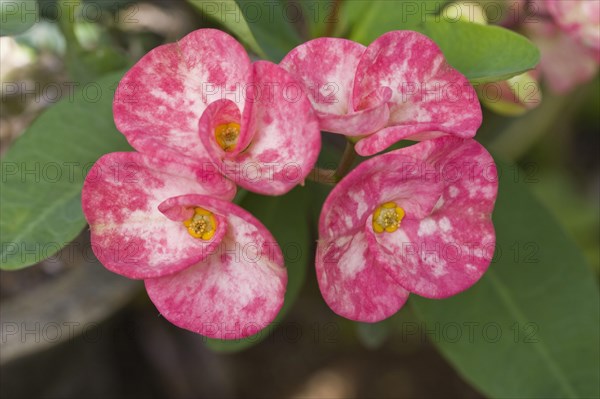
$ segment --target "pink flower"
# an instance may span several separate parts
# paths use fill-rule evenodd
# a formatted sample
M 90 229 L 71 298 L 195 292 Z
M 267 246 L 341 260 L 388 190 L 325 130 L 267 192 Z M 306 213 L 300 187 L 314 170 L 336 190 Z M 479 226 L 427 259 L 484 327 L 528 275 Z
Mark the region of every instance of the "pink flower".
M 583 45 L 597 52 L 600 51 L 600 2 L 596 0 L 546 0 L 544 5 L 546 9 L 560 28 L 569 34 Z
M 144 279 L 149 296 L 163 316 L 174 324 L 209 337 L 225 339 L 235 339 L 254 334 L 273 320 L 283 303 L 287 277 L 280 248 L 266 228 L 246 211 L 230 202 L 235 193 L 235 184 L 215 174 L 203 173 L 186 164 L 135 153 L 110 153 L 99 159 L 86 177 L 82 194 L 82 208 L 90 226 L 93 251 L 105 267 L 114 272 L 130 278 Z
M 242 46 L 230 36 L 218 30 L 202 29 L 191 33 L 176 43 L 160 46 L 147 54 L 130 69 L 120 82 L 113 108 L 116 126 L 125 135 L 132 146 L 140 152 L 167 159 L 174 159 L 183 164 L 211 170 L 217 166 L 221 172 L 246 189 L 263 194 L 274 195 L 283 194 L 304 180 L 314 165 L 320 149 L 320 132 L 309 101 L 290 75 L 276 64 L 264 61 L 251 62 Z
M 317 114 L 322 130 L 354 137 L 361 140 L 356 144 L 356 151 L 363 156 L 372 155 L 403 139 L 419 140 L 446 135 L 452 135 L 465 138 L 473 137 L 482 120 L 481 109 L 475 92 L 465 77 L 449 66 L 437 45 L 424 35 L 410 31 L 394 31 L 382 35 L 367 47 L 349 40 L 333 38 L 320 38 L 305 43 L 292 50 L 279 64 L 294 75 L 304 86 Z
M 429 298 L 443 298 L 459 293 L 474 284 L 485 272 L 491 260 L 495 244 L 495 235 L 491 217 L 497 193 L 496 167 L 489 153 L 474 140 L 451 137 L 443 137 L 377 156 L 362 163 L 346 176 L 331 192 L 324 204 L 320 218 L 316 263 L 317 277 L 322 294 L 333 311 L 342 316 L 356 321 L 375 322 L 389 317 L 402 307 L 410 292 Z
M 526 19 L 522 25 L 523 33 L 527 36 L 539 47 L 541 54 L 540 69 L 551 90 L 557 93 L 565 93 L 577 86 L 590 80 L 596 75 L 600 61 L 600 3 L 596 1 L 577 0 L 559 1 L 530 2 L 531 10 L 536 12 L 536 18 Z

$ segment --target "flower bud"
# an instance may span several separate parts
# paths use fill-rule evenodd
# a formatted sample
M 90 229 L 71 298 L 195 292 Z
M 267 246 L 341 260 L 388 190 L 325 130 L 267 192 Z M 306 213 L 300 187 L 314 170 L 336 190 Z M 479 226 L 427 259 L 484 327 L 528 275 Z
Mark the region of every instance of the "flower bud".
M 480 102 L 489 109 L 501 115 L 512 116 L 519 116 L 541 104 L 542 94 L 537 80 L 535 72 L 529 71 L 504 81 L 488 83 L 482 85 L 475 90 L 478 92 Z

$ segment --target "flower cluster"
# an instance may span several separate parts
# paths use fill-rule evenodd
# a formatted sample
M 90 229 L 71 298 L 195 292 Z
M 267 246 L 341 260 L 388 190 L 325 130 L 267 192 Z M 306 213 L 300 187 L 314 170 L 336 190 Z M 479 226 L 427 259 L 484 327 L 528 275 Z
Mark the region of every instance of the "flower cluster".
M 461 74 L 448 65 L 436 44 L 425 36 L 411 31 L 394 31 L 383 35 L 366 48 L 349 40 L 330 38 L 316 39 L 299 46 L 288 54 L 281 64 L 303 82 L 308 92 L 327 81 L 339 82 L 339 96 L 323 100 L 309 94 L 323 130 L 344 134 L 357 143 L 356 150 L 360 155 L 373 155 L 401 139 L 422 140 L 418 144 L 376 156 L 362 163 L 342 179 L 330 193 L 321 211 L 316 262 L 317 277 L 322 294 L 331 309 L 340 315 L 357 321 L 374 322 L 387 318 L 401 308 L 410 292 L 430 298 L 441 298 L 456 294 L 474 284 L 489 266 L 495 243 L 495 236 L 491 216 L 497 192 L 496 168 L 492 158 L 482 146 L 472 139 L 482 120 L 480 105 L 472 88 Z
M 372 322 L 389 317 L 405 303 L 409 292 L 438 299 L 458 293 L 475 283 L 488 268 L 496 239 L 490 217 L 497 193 L 496 168 L 488 152 L 472 138 L 482 121 L 478 98 L 466 78 L 448 65 L 435 42 L 411 30 L 386 33 L 367 47 L 344 39 L 323 38 L 309 41 L 292 50 L 279 65 L 264 61 L 250 62 L 247 53 L 233 38 L 217 30 L 203 29 L 191 33 L 176 43 L 160 46 L 143 57 L 121 80 L 114 103 L 114 121 L 136 152 L 107 154 L 98 160 L 87 176 L 82 193 L 82 208 L 90 225 L 93 248 L 105 268 L 130 278 L 143 279 L 149 296 L 163 316 L 176 325 L 212 338 L 237 339 L 252 335 L 272 322 L 283 304 L 287 275 L 281 250 L 268 230 L 244 209 L 232 203 L 238 186 L 260 194 L 281 196 L 305 180 L 313 168 L 321 147 L 321 130 L 345 135 L 360 155 L 374 156 L 400 140 L 421 141 L 408 147 L 377 155 L 360 164 L 337 183 L 322 207 L 315 265 L 322 294 L 334 312 L 351 319 Z
M 97 162 L 87 176 L 82 193 L 83 210 L 89 223 L 94 251 L 105 267 L 130 278 L 144 279 L 148 294 L 163 316 L 178 326 L 215 338 L 234 339 L 254 334 L 273 320 L 282 306 L 287 279 L 281 250 L 268 230 L 245 210 L 232 203 L 237 184 L 256 193 L 276 195 L 285 193 L 303 181 L 312 168 L 320 150 L 320 132 L 309 101 L 304 95 L 298 95 L 291 101 L 285 98 L 285 88 L 293 85 L 293 78 L 278 65 L 264 61 L 251 63 L 242 45 L 222 31 L 207 29 L 192 32 L 177 43 L 160 46 L 143 57 L 122 79 L 117 89 L 113 110 L 116 125 L 137 152 L 107 154 Z

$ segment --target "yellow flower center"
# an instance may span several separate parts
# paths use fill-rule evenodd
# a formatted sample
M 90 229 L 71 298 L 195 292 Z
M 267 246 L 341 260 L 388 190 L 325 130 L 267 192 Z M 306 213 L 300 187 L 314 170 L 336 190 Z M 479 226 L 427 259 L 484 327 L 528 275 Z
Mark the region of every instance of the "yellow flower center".
M 403 208 L 399 207 L 393 202 L 386 202 L 379 206 L 373 213 L 372 224 L 373 229 L 376 233 L 391 232 L 396 231 L 405 215 L 405 212 Z
M 217 226 L 217 222 L 214 214 L 207 210 L 196 206 L 194 209 L 194 214 L 191 218 L 184 221 L 183 223 L 192 237 L 196 238 L 200 238 L 204 240 L 210 240 L 215 234 Z
M 240 125 L 237 123 L 232 122 L 232 123 L 218 125 L 215 129 L 215 137 L 217 142 L 223 150 L 227 152 L 232 151 L 236 148 L 238 142 L 238 138 L 240 133 Z

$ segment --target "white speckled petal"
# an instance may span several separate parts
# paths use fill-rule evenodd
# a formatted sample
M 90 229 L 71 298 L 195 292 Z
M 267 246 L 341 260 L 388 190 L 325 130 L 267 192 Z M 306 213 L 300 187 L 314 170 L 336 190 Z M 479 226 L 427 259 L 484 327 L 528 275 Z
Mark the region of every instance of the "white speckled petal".
M 320 130 L 352 136 L 358 136 L 368 134 L 384 127 L 388 120 L 389 114 L 387 103 L 391 95 L 390 89 L 378 90 L 369 97 L 370 102 L 366 107 L 358 111 L 354 109 L 351 99 L 353 83 L 360 58 L 366 49 L 363 45 L 346 39 L 336 38 L 319 38 L 307 42 L 294 48 L 282 61 L 280 65 L 296 78 L 304 88 L 319 120 Z
M 371 155 L 383 150 L 401 138 L 420 139 L 419 134 L 433 131 L 464 138 L 473 137 L 482 122 L 481 108 L 476 93 L 466 78 L 447 63 L 439 47 L 425 35 L 411 31 L 392 31 L 381 36 L 370 44 L 362 56 L 356 72 L 353 93 L 353 102 L 356 110 L 371 108 L 369 97 L 378 90 L 389 88 L 392 92 L 391 98 L 388 104 L 390 111 L 388 126 L 408 126 L 410 134 L 406 133 L 400 137 L 379 132 L 378 145 L 367 153 L 371 146 L 363 148 L 363 155 Z
M 308 96 L 316 111 L 325 115 L 344 115 L 353 112 L 351 102 L 352 86 L 356 70 L 361 56 L 364 52 L 366 47 L 358 43 L 345 39 L 335 38 L 318 38 L 300 45 L 290 51 L 280 63 L 282 67 L 292 74 L 304 87 Z
M 273 321 L 282 306 L 287 282 L 287 275 L 281 251 L 274 238 L 260 222 L 243 209 L 233 204 L 215 199 L 191 195 L 179 200 L 193 203 L 197 202 L 207 209 L 219 214 L 227 223 L 226 233 L 219 245 L 209 257 L 195 265 L 173 275 L 144 280 L 150 298 L 162 315 L 173 324 L 211 338 L 226 339 L 239 339 L 255 334 Z
M 597 0 L 546 0 L 544 3 L 546 9 L 560 27 L 575 39 L 585 46 L 596 52 L 597 58 L 600 51 L 600 2 Z
M 250 92 L 243 117 L 244 119 L 242 128 L 248 130 L 244 135 L 252 138 L 246 148 L 234 158 L 224 159 L 225 174 L 241 186 L 250 191 L 268 195 L 279 195 L 284 194 L 303 182 L 314 166 L 321 148 L 321 133 L 309 100 L 290 74 L 278 65 L 265 61 L 258 61 L 253 64 L 254 73 L 252 82 L 253 88 Z
M 205 161 L 208 157 L 197 135 L 198 120 L 209 103 L 225 97 L 234 101 L 243 109 L 241 89 L 248 80 L 251 69 L 250 61 L 243 47 L 233 38 L 222 31 L 211 29 L 200 29 L 189 34 L 176 43 L 167 44 L 155 48 L 139 60 L 125 75 L 120 82 L 114 99 L 113 110 L 116 127 L 123 133 L 134 148 L 141 152 L 163 157 L 173 153 L 182 155 L 180 163 L 194 164 Z
M 112 153 L 105 155 L 98 160 L 87 175 L 82 192 L 82 208 L 91 230 L 92 249 L 103 265 L 111 271 L 132 278 L 148 278 L 173 273 L 189 266 L 206 257 L 210 251 L 210 246 L 219 241 L 223 232 L 218 230 L 214 238 L 208 241 L 199 240 L 190 236 L 181 221 L 173 221 L 159 210 L 159 205 L 168 198 L 190 193 L 206 194 L 227 200 L 232 199 L 235 194 L 235 184 L 218 174 L 197 175 L 198 170 L 175 162 L 131 152 L 127 153 Z
M 319 224 L 319 234 L 321 238 L 327 238 L 351 234 L 362 229 L 370 215 L 383 203 L 393 201 L 405 210 L 407 219 L 415 218 L 419 219 L 427 215 L 438 201 L 442 189 L 440 172 L 431 164 L 425 163 L 423 159 L 433 147 L 432 142 L 423 142 L 407 148 L 372 158 L 360 164 L 339 182 L 333 189 L 324 203 Z
M 342 236 L 331 239 L 324 239 L 319 241 L 317 249 L 316 262 L 316 271 L 320 289 L 323 296 L 328 305 L 335 313 L 352 320 L 367 322 L 376 322 L 384 319 L 396 313 L 405 303 L 409 294 L 406 290 L 390 277 L 384 269 L 376 263 L 375 258 L 370 253 L 365 237 L 364 231 L 360 231 L 353 235 Z
M 497 174 L 494 162 L 488 152 L 476 141 L 445 137 L 432 141 L 432 148 L 427 155 L 426 162 L 431 163 L 438 162 L 443 188 L 442 193 L 435 206 L 427 216 L 419 219 L 404 219 L 396 232 L 377 234 L 368 229 L 367 240 L 374 255 L 396 281 L 412 293 L 431 298 L 444 298 L 458 293 L 472 286 L 487 270 L 495 249 L 495 234 L 491 216 L 497 193 Z

